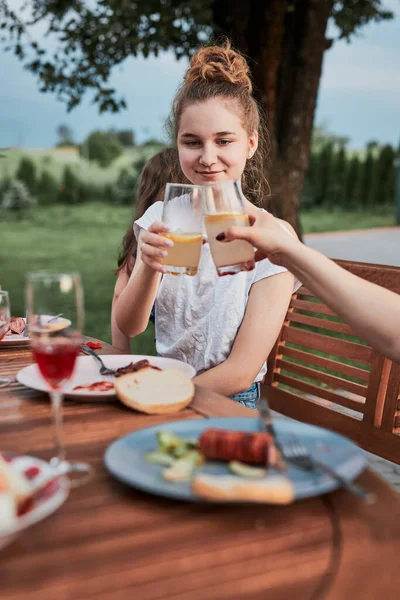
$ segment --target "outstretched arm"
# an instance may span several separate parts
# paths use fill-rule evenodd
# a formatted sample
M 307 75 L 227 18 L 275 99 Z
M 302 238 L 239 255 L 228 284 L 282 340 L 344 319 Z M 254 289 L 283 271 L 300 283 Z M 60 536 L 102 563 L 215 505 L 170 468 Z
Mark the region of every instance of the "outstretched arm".
M 272 262 L 285 266 L 308 288 L 338 314 L 343 320 L 349 324 L 358 335 L 379 352 L 395 361 L 400 361 L 400 296 L 386 289 L 364 280 L 350 273 L 320 253 L 304 245 L 300 241 L 286 234 L 275 218 L 266 213 L 260 213 L 251 228 L 232 228 L 223 234 L 224 241 L 228 242 L 233 239 L 245 239 L 257 247 L 259 260 L 267 255 Z

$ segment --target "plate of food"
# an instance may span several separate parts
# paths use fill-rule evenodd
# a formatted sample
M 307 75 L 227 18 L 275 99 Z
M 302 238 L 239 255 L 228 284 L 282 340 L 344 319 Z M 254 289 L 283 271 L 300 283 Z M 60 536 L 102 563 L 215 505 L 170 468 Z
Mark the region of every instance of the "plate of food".
M 146 412 L 157 412 L 157 408 L 165 408 L 164 412 L 173 412 L 182 408 L 190 402 L 194 393 L 194 387 L 191 379 L 195 374 L 195 368 L 179 360 L 147 355 L 129 355 L 102 355 L 101 359 L 106 367 L 115 373 L 111 375 L 101 375 L 98 362 L 91 356 L 78 356 L 72 378 L 64 385 L 63 392 L 67 398 L 104 400 L 115 399 L 117 394 L 123 403 L 132 408 Z M 36 364 L 32 364 L 19 371 L 16 377 L 18 382 L 30 388 L 49 393 L 50 387 L 41 375 Z
M 65 501 L 69 492 L 69 486 L 68 479 L 63 476 L 54 476 L 54 472 L 48 463 L 34 457 L 25 455 L 14 455 L 6 453 L 0 453 L 0 549 L 12 542 L 15 537 L 32 525 L 42 520 L 57 510 Z
M 189 420 L 172 422 L 136 431 L 119 439 L 109 446 L 105 454 L 105 464 L 110 473 L 119 480 L 137 489 L 157 495 L 193 502 L 207 501 L 218 502 L 249 502 L 287 504 L 293 501 L 330 492 L 338 487 L 338 481 L 320 469 L 303 470 L 290 463 L 282 470 L 281 462 L 272 437 L 267 432 L 260 432 L 258 418 L 232 418 Z M 277 418 L 274 422 L 277 438 L 282 445 L 293 439 L 299 440 L 308 450 L 311 456 L 323 461 L 346 479 L 353 480 L 362 472 L 366 463 L 363 453 L 354 443 L 336 433 L 317 427 L 287 419 Z
M 0 345 L 8 345 L 12 346 L 27 345 L 30 343 L 30 338 L 27 334 L 26 325 L 26 319 L 22 317 L 11 317 L 8 331 L 0 342 Z M 57 331 L 65 328 L 71 325 L 71 321 L 62 317 L 56 317 L 49 315 L 42 315 L 41 318 L 45 324 L 46 322 L 52 330 Z

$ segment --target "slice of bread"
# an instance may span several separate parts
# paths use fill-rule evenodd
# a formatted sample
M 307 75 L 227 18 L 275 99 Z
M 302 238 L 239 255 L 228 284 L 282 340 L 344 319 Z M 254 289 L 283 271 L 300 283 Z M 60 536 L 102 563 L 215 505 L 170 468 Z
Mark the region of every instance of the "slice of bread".
M 165 414 L 177 412 L 186 407 L 191 401 L 194 395 L 194 385 L 190 377 L 185 373 L 179 370 L 173 369 L 160 371 L 149 367 L 134 373 L 130 373 L 117 378 L 115 382 L 115 390 L 118 397 L 125 405 L 139 411 L 151 414 Z
M 292 482 L 285 476 L 278 474 L 269 475 L 263 479 L 257 480 L 250 480 L 247 478 L 228 475 L 218 475 L 202 473 L 193 479 L 191 488 L 194 493 L 207 500 L 224 502 L 228 501 L 265 503 L 278 504 L 288 504 L 294 501 L 294 488 Z

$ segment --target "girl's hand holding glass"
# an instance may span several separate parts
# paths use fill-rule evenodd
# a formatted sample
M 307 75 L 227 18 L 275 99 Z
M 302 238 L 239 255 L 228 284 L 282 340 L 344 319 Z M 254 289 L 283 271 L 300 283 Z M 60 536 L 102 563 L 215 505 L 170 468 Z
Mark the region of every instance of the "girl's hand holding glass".
M 142 230 L 140 236 L 140 244 L 141 260 L 152 269 L 161 273 L 167 273 L 167 268 L 161 263 L 168 255 L 168 250 L 174 246 L 174 242 L 165 236 L 170 230 L 168 226 L 161 222 L 154 222 L 149 228 L 148 230 Z

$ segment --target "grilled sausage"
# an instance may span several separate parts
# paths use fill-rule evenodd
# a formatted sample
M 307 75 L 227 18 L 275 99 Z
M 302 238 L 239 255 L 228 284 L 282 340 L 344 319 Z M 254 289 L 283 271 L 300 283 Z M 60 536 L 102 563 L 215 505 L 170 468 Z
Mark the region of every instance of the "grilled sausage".
M 199 442 L 199 449 L 207 459 L 229 462 L 234 460 L 254 465 L 260 465 L 265 466 L 274 465 L 276 461 L 276 449 L 272 438 L 268 433 L 262 432 L 252 433 L 236 431 L 231 431 L 215 429 L 207 429 L 200 435 Z

